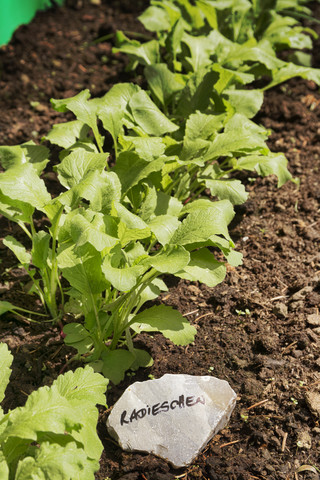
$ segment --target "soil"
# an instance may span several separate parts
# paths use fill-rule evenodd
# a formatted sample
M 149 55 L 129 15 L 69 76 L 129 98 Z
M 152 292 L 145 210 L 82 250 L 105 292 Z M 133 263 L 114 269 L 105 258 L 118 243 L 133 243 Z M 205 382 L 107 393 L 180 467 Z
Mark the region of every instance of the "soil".
M 178 478 L 185 480 L 316 479 L 315 473 L 307 470 L 296 473 L 301 465 L 320 467 L 320 315 L 320 191 L 319 187 L 320 149 L 320 89 L 312 82 L 295 79 L 267 92 L 262 109 L 255 121 L 273 130 L 268 143 L 272 151 L 284 151 L 289 161 L 289 169 L 301 184 L 288 183 L 278 190 L 274 177 L 262 179 L 254 175 L 243 178 L 250 195 L 249 200 L 238 209 L 230 230 L 237 248 L 244 256 L 243 266 L 229 269 L 226 280 L 214 289 L 194 282 L 169 280 L 170 291 L 161 296 L 161 302 L 176 308 L 197 327 L 198 333 L 195 342 L 187 347 L 177 347 L 162 337 L 142 335 L 139 340 L 153 354 L 154 366 L 126 378 L 120 385 L 108 387 L 107 401 L 110 408 L 130 383 L 169 373 L 184 373 L 196 375 L 213 375 L 227 380 L 238 394 L 238 402 L 227 427 L 212 439 L 204 450 L 188 468 L 174 469 L 164 461 L 149 454 L 123 452 L 109 437 L 105 425 L 109 410 L 101 409 L 98 431 L 104 446 L 100 469 L 95 479 L 152 480 L 168 480 Z M 147 1 L 105 0 L 98 6 L 84 0 L 82 6 L 55 8 L 39 13 L 30 24 L 19 28 L 8 45 L 0 48 L 0 144 L 19 144 L 32 139 L 38 143 L 55 122 L 65 121 L 65 116 L 51 110 L 50 97 L 59 98 L 73 96 L 84 88 L 89 88 L 94 96 L 102 95 L 115 83 L 126 81 L 142 81 L 139 76 L 125 72 L 126 58 L 111 52 L 113 37 L 99 44 L 95 40 L 118 30 L 144 32 L 136 17 L 147 5 Z M 74 352 L 63 344 L 59 330 L 49 323 L 35 323 L 10 315 L 0 316 L 0 340 L 6 342 L 14 355 L 13 371 L 3 407 L 11 409 L 24 404 L 29 393 L 43 385 L 49 385 L 66 367 L 66 362 Z M 27 278 L 1 240 L 8 232 L 23 240 L 16 227 L 3 218 L 0 222 L 0 299 L 41 312 L 42 308 L 33 297 L 24 294 Z M 314 66 L 320 67 L 320 43 L 316 40 L 313 59 Z M 320 18 L 320 4 L 313 4 L 314 17 Z M 47 174 L 47 181 L 54 192 L 55 182 Z M 320 33 L 319 25 L 312 26 Z

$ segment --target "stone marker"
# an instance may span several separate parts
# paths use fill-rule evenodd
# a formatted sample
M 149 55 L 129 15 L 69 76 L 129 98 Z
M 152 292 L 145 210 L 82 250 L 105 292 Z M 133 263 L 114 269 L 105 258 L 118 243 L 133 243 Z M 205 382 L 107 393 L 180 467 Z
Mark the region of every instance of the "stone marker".
M 111 436 L 116 439 L 124 450 L 136 450 L 150 452 L 166 460 L 176 467 L 188 466 L 214 435 L 226 425 L 234 408 L 236 400 L 236 394 L 226 381 L 209 376 L 176 375 L 167 374 L 159 379 L 142 382 L 137 382 L 127 388 L 119 400 L 115 403 L 107 422 L 108 430 Z

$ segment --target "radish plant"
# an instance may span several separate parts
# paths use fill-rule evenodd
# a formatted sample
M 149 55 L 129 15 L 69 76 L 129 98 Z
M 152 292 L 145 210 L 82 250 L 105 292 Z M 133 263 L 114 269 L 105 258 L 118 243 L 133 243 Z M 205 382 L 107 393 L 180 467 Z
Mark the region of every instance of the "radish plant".
M 94 372 L 91 367 L 87 366 L 59 376 L 53 383 L 51 387 L 42 387 L 30 394 L 25 405 L 5 413 L 0 406 L 0 480 L 26 480 L 32 478 L 58 478 L 62 480 L 94 480 L 94 474 L 99 468 L 99 461 L 103 448 L 96 431 L 98 416 L 97 403 L 104 405 L 106 401 L 105 392 L 108 381 L 102 376 Z M 4 398 L 5 390 L 9 382 L 13 358 L 6 344 L 0 343 L 0 403 Z
M 54 258 L 57 282 L 63 292 L 60 301 L 67 296 L 68 300 L 61 309 L 60 314 L 67 313 L 84 318 L 84 325 L 74 322 L 65 326 L 66 342 L 76 348 L 80 356 L 115 382 L 120 381 L 126 369 L 148 364 L 152 361 L 149 355 L 134 348 L 131 338 L 139 331 L 160 331 L 177 344 L 186 344 L 193 340 L 196 331 L 180 314 L 165 306 L 156 306 L 139 314 L 140 307 L 148 300 L 157 297 L 166 286 L 158 277 L 165 273 L 174 274 L 179 277 L 194 280 L 202 276 L 207 285 L 213 286 L 223 280 L 225 273 L 225 264 L 217 261 L 207 247 L 214 246 L 224 252 L 232 263 L 232 244 L 227 227 L 233 216 L 232 204 L 228 201 L 212 202 L 208 199 L 200 203 L 191 203 L 185 206 L 176 198 L 157 190 L 142 177 L 140 183 L 144 197 L 141 202 L 141 216 L 137 215 L 127 208 L 129 204 L 122 197 L 122 186 L 118 175 L 107 167 L 107 155 L 78 147 L 66 153 L 57 169 L 59 178 L 66 190 L 52 199 L 32 162 L 27 159 L 20 165 L 10 164 L 0 176 L 1 208 L 2 213 L 18 223 L 33 241 L 31 252 L 11 237 L 5 239 L 5 243 L 16 254 L 21 265 L 27 268 L 35 282 L 35 293 L 43 292 L 46 279 L 40 266 L 47 265 L 50 269 Z M 30 214 L 36 209 L 45 214 L 50 224 L 48 231 L 36 232 Z M 45 238 L 45 243 L 37 242 L 37 237 Z M 124 345 L 128 348 L 116 351 L 117 347 Z M 17 147 L 12 147 L 13 154 Z
M 22 266 L 31 278 L 33 285 L 32 290 L 38 294 L 42 302 L 47 308 L 52 318 L 58 320 L 60 315 L 57 303 L 57 289 L 62 293 L 57 266 L 56 255 L 57 228 L 62 210 L 56 211 L 53 217 L 50 232 L 36 230 L 33 216 L 36 210 L 46 215 L 45 206 L 52 200 L 40 175 L 49 161 L 49 150 L 45 147 L 29 142 L 20 146 L 10 147 L 0 146 L 0 162 L 5 171 L 1 173 L 0 202 L 0 212 L 10 220 L 18 224 L 31 242 L 31 251 L 27 251 L 25 247 L 12 236 L 7 236 L 2 242 L 13 251 Z M 36 273 L 40 271 L 41 281 Z
M 320 85 L 320 71 L 310 67 L 310 56 L 298 52 L 303 49 L 311 49 L 312 45 L 311 36 L 317 37 L 313 30 L 301 26 L 295 17 L 310 15 L 310 10 L 299 1 L 283 2 L 274 0 L 270 2 L 248 0 L 223 2 L 208 0 L 196 0 L 193 5 L 189 1 L 175 0 L 164 1 L 152 0 L 151 4 L 139 18 L 147 30 L 156 33 L 158 40 L 153 40 L 143 43 L 128 38 L 121 32 L 117 33 L 115 53 L 119 51 L 127 54 L 131 60 L 131 67 L 135 68 L 138 63 L 145 66 L 145 75 L 148 81 L 151 77 L 155 84 L 155 78 L 160 75 L 156 84 L 160 85 L 164 78 L 164 63 L 168 65 L 170 73 L 175 76 L 174 89 L 179 81 L 194 72 L 198 72 L 201 68 L 208 67 L 220 75 L 219 91 L 237 109 L 239 102 L 251 104 L 252 117 L 261 107 L 263 91 L 296 76 L 311 80 Z M 297 51 L 294 57 L 296 63 L 283 61 L 276 57 L 276 52 L 286 48 L 291 48 Z M 241 86 L 266 77 L 271 80 L 262 89 L 244 90 Z M 165 75 L 169 79 L 168 71 Z
M 169 118 L 162 113 L 146 93 L 133 84 L 119 84 L 100 99 L 91 99 L 87 90 L 71 98 L 51 101 L 58 111 L 72 111 L 76 117 L 74 121 L 56 125 L 46 138 L 61 147 L 60 162 L 55 169 L 63 191 L 53 199 L 39 176 L 47 160 L 47 150 L 41 150 L 46 158 L 40 157 L 41 146 L 33 146 L 33 155 L 21 155 L 25 147 L 2 147 L 0 154 L 4 172 L 0 174 L 1 213 L 19 224 L 33 244 L 29 250 L 10 236 L 4 240 L 34 281 L 33 292 L 38 293 L 53 317 L 69 315 L 82 322 L 71 321 L 64 329 L 66 343 L 77 349 L 77 357 L 92 365 L 115 383 L 119 382 L 127 369 L 150 365 L 152 361 L 148 353 L 135 348 L 132 338 L 141 331 L 159 331 L 176 344 L 183 345 L 193 341 L 196 331 L 180 313 L 162 305 L 141 310 L 146 301 L 155 299 L 166 287 L 160 277 L 165 273 L 193 281 L 199 280 L 213 288 L 225 277 L 225 264 L 215 259 L 212 248 L 221 252 L 230 264 L 236 265 L 242 262 L 227 231 L 234 214 L 232 205 L 243 203 L 248 197 L 240 181 L 228 176 L 236 170 L 254 170 L 263 175 L 277 173 L 280 185 L 290 178 L 284 155 L 271 153 L 265 143 L 267 132 L 242 115 L 216 115 L 207 108 L 208 113 L 186 113 L 185 118 Z M 36 210 L 46 216 L 49 226 L 47 230 L 36 231 L 33 216 Z M 108 153 L 104 152 L 104 135 L 110 133 L 114 146 L 114 162 L 110 163 Z M 189 102 L 195 106 L 205 99 L 204 94 L 193 100 L 190 89 Z M 60 307 L 57 312 L 56 293 L 58 289 Z M 215 199 L 203 194 L 207 188 Z M 100 119 L 105 131 L 98 127 Z
M 218 200 L 227 199 L 233 204 L 242 204 L 247 198 L 247 193 L 239 180 L 229 178 L 234 171 L 247 170 L 255 170 L 262 176 L 273 174 L 278 175 L 278 186 L 282 185 L 292 177 L 287 169 L 287 161 L 283 154 L 273 154 L 268 148 L 265 142 L 268 137 L 268 131 L 252 122 L 244 114 L 236 114 L 232 109 L 221 113 L 217 108 L 214 97 L 210 98 L 207 91 L 208 83 L 213 81 L 201 72 L 197 81 L 193 76 L 179 94 L 175 113 L 166 117 L 146 93 L 134 84 L 117 84 L 102 98 L 91 99 L 88 89 L 69 99 L 51 101 L 58 111 L 71 111 L 75 114 L 78 127 L 87 132 L 90 126 L 97 141 L 93 143 L 89 136 L 83 137 L 71 134 L 68 141 L 66 134 L 71 124 L 57 124 L 45 138 L 69 151 L 85 144 L 85 148 L 97 153 L 97 145 L 102 144 L 103 140 L 98 130 L 99 119 L 113 140 L 113 152 L 115 163 L 113 167 L 105 166 L 116 174 L 121 183 L 120 201 L 125 203 L 132 212 L 139 215 L 142 198 L 140 193 L 142 183 L 152 184 L 156 189 L 184 202 L 189 198 L 198 198 L 207 187 Z M 70 155 L 67 161 L 62 160 L 61 166 L 57 167 L 58 173 L 69 161 Z M 71 184 L 61 181 L 66 188 L 70 188 Z

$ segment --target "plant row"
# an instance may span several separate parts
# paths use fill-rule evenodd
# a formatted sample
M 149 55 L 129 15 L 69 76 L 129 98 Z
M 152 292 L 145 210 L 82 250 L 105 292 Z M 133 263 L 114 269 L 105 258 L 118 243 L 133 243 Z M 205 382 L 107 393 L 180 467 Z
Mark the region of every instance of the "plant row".
M 279 187 L 291 178 L 284 154 L 271 152 L 265 143 L 269 132 L 249 119 L 259 110 L 264 89 L 296 75 L 320 82 L 319 70 L 278 60 L 275 49 L 285 46 L 304 48 L 311 46 L 310 30 L 297 26 L 293 16 L 283 16 L 283 2 L 258 2 L 240 1 L 220 2 L 201 0 L 192 3 L 186 0 L 151 1 L 151 6 L 139 17 L 147 29 L 157 33 L 157 38 L 144 43 L 129 40 L 121 33 L 117 34 L 119 45 L 116 49 L 128 54 L 133 64 L 142 63 L 149 91 L 131 83 L 117 84 L 101 98 L 91 99 L 87 89 L 71 98 L 51 101 L 53 106 L 59 112 L 73 112 L 75 120 L 55 125 L 45 139 L 60 147 L 59 163 L 55 168 L 63 192 L 52 199 L 41 176 L 49 160 L 49 148 L 29 142 L 16 147 L 1 147 L 0 199 L 2 215 L 19 224 L 31 241 L 33 247 L 29 251 L 12 236 L 5 237 L 4 244 L 14 252 L 34 283 L 30 293 L 38 294 L 53 319 L 58 322 L 68 314 L 75 320 L 64 327 L 65 342 L 77 349 L 78 356 L 115 383 L 121 381 L 127 369 L 150 365 L 152 361 L 148 353 L 134 347 L 133 337 L 141 331 L 159 331 L 180 346 L 193 341 L 196 331 L 180 313 L 162 304 L 140 310 L 146 302 L 156 298 L 167 288 L 161 277 L 166 274 L 193 281 L 201 281 L 212 288 L 225 278 L 226 264 L 238 265 L 241 261 L 227 230 L 234 214 L 233 205 L 244 203 L 248 195 L 236 172 L 243 170 L 255 171 L 260 175 L 277 174 Z M 33 217 L 38 210 L 50 221 L 50 228 L 36 230 Z M 264 88 L 251 88 L 251 84 L 267 75 L 271 80 Z M 292 14 L 307 10 L 294 1 L 285 4 Z M 14 306 L 2 303 L 2 311 L 9 311 Z M 111 137 L 111 155 L 105 151 Z

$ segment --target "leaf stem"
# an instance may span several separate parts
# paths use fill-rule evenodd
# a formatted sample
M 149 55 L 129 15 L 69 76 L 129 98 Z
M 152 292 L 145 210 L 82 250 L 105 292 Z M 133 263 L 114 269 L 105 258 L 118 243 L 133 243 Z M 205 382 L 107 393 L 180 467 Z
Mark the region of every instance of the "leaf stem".
M 19 221 L 18 224 L 21 228 L 27 235 L 31 240 L 32 238 L 32 236 L 28 229 L 24 224 L 23 222 Z M 32 222 L 32 219 L 31 220 Z
M 141 293 L 151 281 L 159 275 L 159 271 L 158 273 L 153 267 L 150 271 L 146 272 L 143 277 L 129 294 L 125 301 L 123 308 L 121 310 L 120 320 L 116 326 L 117 330 L 115 329 L 113 338 L 110 347 L 111 351 L 116 348 L 121 337 L 124 331 L 129 327 L 133 320 L 128 320 L 129 316 L 137 301 Z M 118 309 L 118 313 L 120 309 Z

